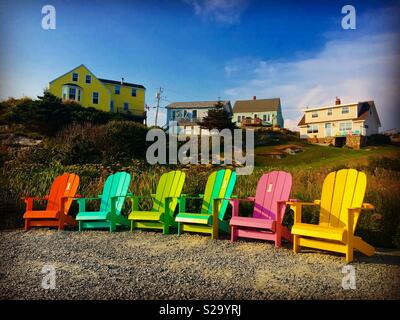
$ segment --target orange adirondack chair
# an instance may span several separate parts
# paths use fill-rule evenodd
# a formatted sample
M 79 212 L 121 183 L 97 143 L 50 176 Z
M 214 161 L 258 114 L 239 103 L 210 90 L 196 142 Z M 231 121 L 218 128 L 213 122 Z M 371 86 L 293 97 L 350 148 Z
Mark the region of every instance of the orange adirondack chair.
M 36 197 L 29 197 L 23 198 L 26 204 L 26 210 L 24 214 L 25 224 L 25 231 L 27 231 L 33 227 L 41 226 L 52 227 L 58 227 L 58 230 L 63 230 L 66 225 L 76 226 L 77 224 L 76 220 L 67 214 L 69 210 L 78 188 L 79 184 L 79 176 L 75 174 L 65 173 L 57 177 L 56 177 L 51 187 L 49 195 L 42 198 Z M 47 200 L 47 206 L 45 210 L 33 210 L 33 204 L 34 200 Z

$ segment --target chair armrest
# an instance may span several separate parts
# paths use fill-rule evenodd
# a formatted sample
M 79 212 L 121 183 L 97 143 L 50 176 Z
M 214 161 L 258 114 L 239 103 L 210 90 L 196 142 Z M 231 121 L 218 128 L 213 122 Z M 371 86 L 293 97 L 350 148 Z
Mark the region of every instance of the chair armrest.
M 290 205 L 290 209 L 293 210 L 294 214 L 294 223 L 301 223 L 302 213 L 302 206 L 320 206 L 320 200 L 315 200 L 314 202 L 310 202 L 292 201 L 288 201 L 287 200 L 286 205 Z
M 25 200 L 24 201 L 26 205 L 26 211 L 32 211 L 33 209 L 33 202 L 36 200 L 48 200 L 48 195 L 47 195 L 43 197 L 21 197 L 21 200 Z
M 193 196 L 189 196 L 185 194 L 181 195 L 182 196 L 176 197 L 178 201 L 178 209 L 179 213 L 185 212 L 186 210 L 186 200 L 189 199 L 196 200 L 203 199 L 203 196 L 205 195 Z
M 85 201 L 90 200 L 88 201 L 95 200 L 101 200 L 101 197 L 75 197 L 71 199 L 78 201 L 79 203 L 79 201 L 83 201 L 83 200 Z
M 319 206 L 320 204 L 320 200 L 316 200 L 313 202 L 302 202 L 295 199 L 291 199 L 288 201 L 286 201 L 287 206 L 288 205 L 292 205 L 309 206 Z
M 48 200 L 48 196 L 43 196 L 45 197 L 22 197 L 19 199 L 24 200 L 26 201 L 27 200 L 31 201 L 36 200 Z

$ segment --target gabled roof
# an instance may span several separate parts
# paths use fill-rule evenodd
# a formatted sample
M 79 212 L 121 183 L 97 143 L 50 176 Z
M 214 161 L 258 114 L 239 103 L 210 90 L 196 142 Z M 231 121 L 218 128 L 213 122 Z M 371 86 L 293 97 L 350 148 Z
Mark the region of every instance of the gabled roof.
M 303 115 L 299 123 L 298 122 L 298 126 L 301 126 L 306 125 L 305 119 L 305 115 Z
M 89 73 L 95 77 L 104 85 L 104 83 L 117 84 L 121 85 L 121 82 L 121 81 L 110 80 L 98 78 L 83 64 L 80 65 L 74 68 L 60 76 L 56 78 L 49 82 L 51 83 L 60 78 L 81 67 L 84 67 Z M 135 84 L 131 83 L 124 82 L 122 85 L 132 87 L 145 89 L 146 88 L 142 85 Z
M 357 119 L 354 120 L 359 121 L 366 120 L 368 116 L 369 112 L 371 112 L 375 114 L 379 126 L 381 126 L 381 123 L 376 108 L 374 101 L 367 101 L 363 102 L 359 102 L 359 106 L 360 106 Z
M 236 101 L 233 109 L 233 113 L 258 112 L 262 112 L 277 111 L 281 105 L 280 98 L 274 98 L 272 99 L 266 99 L 240 100 Z
M 146 89 L 145 88 L 143 85 L 136 84 L 125 82 L 124 81 L 121 85 L 121 81 L 110 80 L 106 79 L 98 78 L 98 80 L 104 83 L 106 83 L 125 86 L 136 88 Z
M 167 109 L 176 109 L 185 108 L 208 109 L 216 107 L 214 106 L 220 101 L 193 101 L 191 102 L 174 102 L 166 106 Z M 222 102 L 224 106 L 229 105 L 230 107 L 230 102 L 231 101 L 227 100 L 225 101 L 221 101 Z
M 374 101 L 363 101 L 365 102 L 361 102 L 349 104 L 339 105 L 341 106 L 354 105 L 358 105 L 359 107 L 357 117 L 358 118 L 348 119 L 347 120 L 359 121 L 363 121 L 367 119 L 368 115 L 370 112 L 374 113 L 379 124 L 380 127 L 382 125 L 381 124 L 375 105 Z M 305 113 L 298 124 L 298 126 L 303 126 L 307 124 L 305 120 Z M 328 121 L 321 121 L 324 122 L 330 122 Z M 320 123 L 318 122 L 311 122 L 314 123 Z M 337 105 L 335 106 L 331 106 L 333 107 L 337 107 Z M 337 121 L 341 121 L 339 120 L 334 120 Z M 317 110 L 319 109 L 314 109 Z M 310 110 L 305 110 L 308 111 Z

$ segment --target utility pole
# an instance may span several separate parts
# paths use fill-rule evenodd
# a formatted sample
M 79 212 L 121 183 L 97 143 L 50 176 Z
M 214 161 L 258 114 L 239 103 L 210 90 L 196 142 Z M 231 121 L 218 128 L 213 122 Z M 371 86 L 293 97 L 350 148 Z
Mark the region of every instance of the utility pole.
M 160 101 L 162 97 L 163 89 L 161 86 L 159 89 L 158 87 L 158 90 L 156 94 L 157 105 L 156 109 L 155 126 L 157 126 L 158 114 L 159 109 Z

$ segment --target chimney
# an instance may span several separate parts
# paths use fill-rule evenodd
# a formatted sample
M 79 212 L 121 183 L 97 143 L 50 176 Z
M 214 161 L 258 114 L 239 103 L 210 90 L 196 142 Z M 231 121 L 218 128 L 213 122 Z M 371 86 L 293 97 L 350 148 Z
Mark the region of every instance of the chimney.
M 121 84 L 122 86 L 124 82 L 124 78 L 122 76 L 121 80 Z
M 253 96 L 253 100 L 255 101 L 256 100 L 256 96 Z
M 341 104 L 341 100 L 337 97 L 336 96 L 335 105 L 340 105 Z

